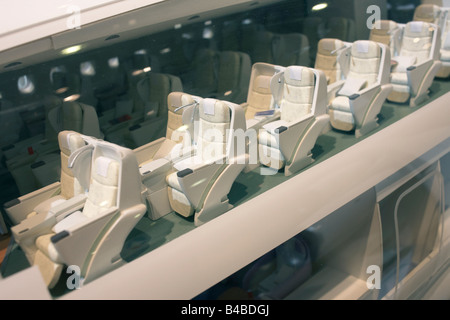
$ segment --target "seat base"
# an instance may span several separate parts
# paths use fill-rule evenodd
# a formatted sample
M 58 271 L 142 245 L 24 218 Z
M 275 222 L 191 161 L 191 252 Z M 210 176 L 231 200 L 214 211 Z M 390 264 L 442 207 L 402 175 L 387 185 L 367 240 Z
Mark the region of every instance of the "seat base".
M 444 79 L 449 77 L 450 75 L 450 65 L 445 65 L 443 64 L 436 75 L 437 78 L 444 78 Z
M 374 119 L 376 120 L 366 123 L 363 127 L 355 129 L 355 137 L 358 138 L 365 135 L 378 127 L 379 125 L 377 121 L 378 121 L 378 119 Z
M 311 152 L 308 156 L 301 159 L 290 165 L 286 165 L 284 169 L 285 176 L 289 176 L 295 173 L 311 164 L 315 161 L 312 157 L 312 153 Z
M 394 90 L 388 95 L 387 99 L 388 101 L 400 103 L 405 103 L 409 100 L 410 96 L 410 93 L 408 92 L 404 92 L 394 91 Z

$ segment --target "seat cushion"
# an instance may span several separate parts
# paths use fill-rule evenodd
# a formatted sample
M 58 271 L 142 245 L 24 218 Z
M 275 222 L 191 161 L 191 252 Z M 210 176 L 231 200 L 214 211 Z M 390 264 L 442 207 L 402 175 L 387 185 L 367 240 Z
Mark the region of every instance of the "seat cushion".
M 347 78 L 361 78 L 366 80 L 368 86 L 369 86 L 377 82 L 377 77 L 378 77 L 381 54 L 381 48 L 376 42 L 364 40 L 355 41 L 352 45 L 351 53 L 350 68 Z
M 407 73 L 396 72 L 392 72 L 394 73 L 391 73 L 391 83 L 394 84 L 400 85 L 409 86 L 408 81 Z
M 344 49 L 344 44 L 341 40 L 337 39 L 323 38 L 318 43 L 316 58 L 315 63 L 315 68 L 323 71 L 327 78 L 328 83 L 333 83 L 341 78 L 341 71 L 340 66 L 337 62 L 338 53 L 339 49 Z
M 248 105 L 246 112 L 246 118 L 249 119 L 253 118 L 256 113 L 262 111 L 268 110 L 272 103 L 272 96 L 270 88 L 270 81 L 273 76 L 263 75 L 257 75 L 253 81 L 253 86 L 250 91 L 247 101 Z
M 315 77 L 313 71 L 309 68 L 297 66 L 289 66 L 284 73 L 284 79 L 283 96 L 280 104 L 281 110 L 281 120 L 288 122 L 293 122 L 303 117 L 311 112 L 313 96 L 314 94 L 314 85 Z
M 351 112 L 349 98 L 345 96 L 337 96 L 332 102 L 331 106 L 330 108 L 334 110 L 338 110 L 346 112 Z
M 423 62 L 429 58 L 432 43 L 433 29 L 428 23 L 420 21 L 411 21 L 406 24 L 404 32 L 404 35 L 402 39 L 402 43 L 399 55 L 402 56 L 415 56 L 418 64 Z
M 88 217 L 94 217 L 102 213 L 112 207 L 116 205 L 119 179 L 120 167 L 119 163 L 112 159 L 102 156 L 100 156 L 95 159 L 94 167 L 91 172 L 92 176 L 87 199 L 82 213 Z

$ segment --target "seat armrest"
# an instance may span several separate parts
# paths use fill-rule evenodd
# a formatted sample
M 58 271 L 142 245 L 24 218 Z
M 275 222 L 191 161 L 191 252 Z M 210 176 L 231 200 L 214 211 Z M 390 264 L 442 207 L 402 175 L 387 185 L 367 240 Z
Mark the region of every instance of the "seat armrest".
M 48 214 L 38 214 L 24 220 L 17 225 L 11 228 L 11 232 L 13 237 L 15 241 L 19 244 L 26 239 L 31 237 L 33 238 L 46 233 L 50 233 L 52 228 L 56 223 L 56 217 L 52 215 Z
M 7 214 L 14 224 L 17 224 L 24 220 L 28 214 L 32 212 L 36 206 L 50 198 L 60 193 L 60 182 L 56 182 L 54 183 L 17 198 L 7 202 L 4 205 L 4 209 Z
M 259 116 L 257 115 L 252 119 L 247 120 L 247 129 L 252 129 L 257 130 L 264 126 L 266 124 L 280 119 L 281 113 L 279 109 L 275 109 L 277 110 L 273 110 L 273 114 L 267 115 L 263 115 Z
M 149 160 L 153 158 L 155 154 L 163 143 L 166 138 L 164 137 L 163 137 L 156 140 L 139 147 L 133 150 L 133 151 L 136 156 L 138 163 L 142 163 Z
M 193 162 L 192 166 L 181 168 L 177 173 L 177 178 L 183 192 L 194 207 L 198 206 L 202 200 L 205 191 L 213 178 L 220 173 L 221 169 L 226 165 L 227 158 L 225 157 L 208 163 L 197 163 Z
M 355 100 L 363 98 L 366 96 L 371 96 L 374 91 L 378 91 L 380 87 L 380 84 L 376 83 L 372 85 L 367 87 L 348 97 L 351 100 Z
M 195 146 L 191 145 L 187 146 L 184 146 L 183 143 L 179 143 L 181 144 L 177 144 L 165 158 L 175 164 L 179 162 L 195 155 L 196 150 L 197 150 Z
M 53 207 L 49 210 L 49 215 L 51 215 L 55 216 L 57 222 L 61 221 L 63 219 L 70 214 L 83 208 L 87 198 L 87 194 L 80 194 L 69 199 L 60 204 Z

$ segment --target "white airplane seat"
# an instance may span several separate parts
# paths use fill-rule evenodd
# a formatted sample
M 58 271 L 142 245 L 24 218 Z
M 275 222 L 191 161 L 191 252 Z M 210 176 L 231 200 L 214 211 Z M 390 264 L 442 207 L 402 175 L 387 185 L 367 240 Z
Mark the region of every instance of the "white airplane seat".
M 442 29 L 441 27 L 442 34 L 441 39 L 440 58 L 442 65 L 435 77 L 447 79 L 450 75 L 450 8 L 441 8 L 441 15 L 442 20 L 441 23 Z
M 314 67 L 316 69 L 322 70 L 325 74 L 327 79 L 327 83 L 330 84 L 336 82 L 337 80 L 341 80 L 342 72 L 340 65 L 338 62 L 340 53 L 346 48 L 345 42 L 338 39 L 327 38 L 323 38 L 319 40 L 317 47 L 317 52 Z
M 268 111 L 274 108 L 274 103 L 270 86 L 270 81 L 275 74 L 285 69 L 285 67 L 266 63 L 255 63 L 252 67 L 248 93 L 247 96 L 247 101 L 241 105 L 245 111 L 245 116 L 248 122 L 246 127 L 253 127 L 254 123 L 259 122 L 258 120 L 253 120 L 258 113 Z
M 211 220 L 229 210 L 232 206 L 228 201 L 228 194 L 235 180 L 248 161 L 248 155 L 245 148 L 238 148 L 238 143 L 234 143 L 234 135 L 238 132 L 244 133 L 246 129 L 244 112 L 239 105 L 215 99 L 206 98 L 200 101 L 197 107 L 190 111 L 195 120 L 192 141 L 195 151 L 193 155 L 173 164 L 176 171 L 167 175 L 168 195 L 171 208 L 180 215 L 187 217 L 194 216 L 194 224 L 198 226 Z
M 380 43 L 368 40 L 360 40 L 354 42 L 347 50 L 346 54 L 341 55 L 342 58 L 340 62 L 343 67 L 344 80 L 339 81 L 328 87 L 328 94 L 330 122 L 333 128 L 342 131 L 354 131 L 357 137 L 361 136 L 369 132 L 378 126 L 378 115 L 387 96 L 392 91 L 392 86 L 389 82 L 390 60 L 390 51 L 386 46 Z
M 48 287 L 53 288 L 58 281 L 64 266 L 76 265 L 80 268 L 82 281 L 85 283 L 99 276 L 124 264 L 120 254 L 127 236 L 146 211 L 146 206 L 142 203 L 141 190 L 141 182 L 137 160 L 135 155 L 131 150 L 100 140 L 91 140 L 92 145 L 81 152 L 72 154 L 69 162 L 75 165 L 77 161 L 92 159 L 90 174 L 89 190 L 84 197 L 75 197 L 55 206 L 46 214 L 38 214 L 26 220 L 11 229 L 15 240 L 25 252 L 30 264 L 37 265 Z M 85 179 L 86 171 L 80 168 L 75 174 L 81 179 Z
M 439 70 L 442 64 L 439 58 L 439 52 L 441 40 L 438 26 L 422 21 L 411 21 L 405 25 L 398 55 L 391 58 L 397 63 L 391 71 L 391 82 L 393 86 L 393 90 L 388 97 L 389 101 L 400 103 L 408 103 L 412 107 L 416 106 L 428 98 L 428 92 L 435 76 Z
M 401 36 L 402 32 L 402 28 L 395 21 L 389 20 L 380 20 L 375 22 L 375 27 L 370 30 L 369 40 L 381 43 L 389 47 L 392 58 L 396 54 L 396 50 L 398 49 Z
M 314 161 L 312 157 L 311 151 L 320 135 L 329 121 L 329 117 L 326 112 L 327 103 L 326 94 L 327 85 L 325 75 L 322 71 L 306 67 L 296 66 L 289 66 L 283 71 L 273 76 L 271 83 L 272 90 L 276 103 L 280 108 L 280 119 L 265 124 L 259 134 L 259 160 L 262 165 L 278 170 L 285 168 L 285 176 L 291 175 Z

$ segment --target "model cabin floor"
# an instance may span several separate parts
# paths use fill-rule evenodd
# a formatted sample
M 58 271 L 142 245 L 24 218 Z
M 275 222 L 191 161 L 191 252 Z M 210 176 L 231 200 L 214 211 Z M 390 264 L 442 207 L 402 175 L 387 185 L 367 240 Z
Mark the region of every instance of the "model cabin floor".
M 257 168 L 249 172 L 240 174 L 236 180 L 230 192 L 229 197 L 230 202 L 233 206 L 237 206 L 259 195 L 302 172 L 342 151 L 415 111 L 431 101 L 450 91 L 450 80 L 435 80 L 431 88 L 430 99 L 416 107 L 412 108 L 405 104 L 385 103 L 379 117 L 379 127 L 363 137 L 357 138 L 351 133 L 343 133 L 332 130 L 319 137 L 315 146 L 312 151 L 315 162 L 309 166 L 293 175 L 286 177 L 282 170 L 272 175 L 264 175 L 260 173 L 261 168 Z M 173 212 L 155 221 L 150 220 L 146 215 L 137 225 L 128 236 L 121 254 L 124 259 L 129 262 L 194 229 L 193 219 L 185 218 Z M 29 264 L 19 246 L 9 240 L 7 234 L 0 243 L 8 245 L 10 243 L 8 252 L 5 252 L 6 258 L 1 266 L 1 276 L 6 277 L 29 267 Z M 50 293 L 55 297 L 60 296 L 67 292 L 63 285 L 55 287 Z M 66 283 L 63 278 L 60 282 Z

